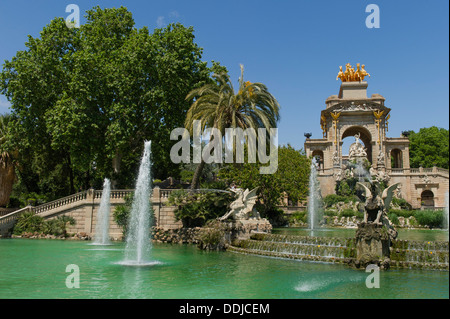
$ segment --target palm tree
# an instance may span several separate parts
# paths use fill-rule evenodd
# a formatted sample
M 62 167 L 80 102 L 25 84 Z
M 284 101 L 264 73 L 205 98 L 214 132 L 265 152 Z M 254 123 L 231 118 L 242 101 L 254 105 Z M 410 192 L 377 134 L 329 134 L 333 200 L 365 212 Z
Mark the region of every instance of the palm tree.
M 215 81 L 193 90 L 187 95 L 186 99 L 191 100 L 195 99 L 187 113 L 185 125 L 192 135 L 194 128 L 194 121 L 200 121 L 201 125 L 201 131 L 208 127 L 218 129 L 223 137 L 226 128 L 240 128 L 244 130 L 248 128 L 258 129 L 263 128 L 267 129 L 274 128 L 279 120 L 279 105 L 277 101 L 264 84 L 259 83 L 244 82 L 244 69 L 241 64 L 241 75 L 239 79 L 239 89 L 236 94 L 227 72 L 223 72 L 212 76 Z M 202 157 L 201 163 L 197 167 L 192 180 L 191 189 L 198 189 L 201 173 L 205 165 Z
M 15 170 L 13 164 L 13 154 L 6 149 L 7 133 L 7 126 L 10 119 L 10 115 L 0 115 L 0 206 L 8 205 L 10 194 L 11 194 L 16 175 L 15 174 Z

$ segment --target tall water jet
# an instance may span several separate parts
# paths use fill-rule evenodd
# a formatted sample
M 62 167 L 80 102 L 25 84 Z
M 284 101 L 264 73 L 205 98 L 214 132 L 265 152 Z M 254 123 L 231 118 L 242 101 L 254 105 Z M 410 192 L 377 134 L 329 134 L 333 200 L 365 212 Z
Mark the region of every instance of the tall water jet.
M 130 214 L 128 224 L 125 253 L 125 260 L 122 264 L 139 266 L 152 264 L 150 261 L 151 243 L 150 238 L 151 216 L 151 206 L 150 199 L 152 187 L 151 186 L 151 141 L 146 141 L 144 147 L 144 152 L 141 161 L 137 180 Z
M 317 159 L 313 158 L 311 165 L 309 181 L 309 186 L 308 209 L 308 219 L 309 229 L 312 230 L 317 229 L 321 215 L 322 204 L 322 200 L 320 192 L 320 187 L 319 183 L 317 179 L 317 167 L 316 160 Z
M 109 179 L 105 178 L 104 181 L 102 195 L 100 204 L 97 216 L 97 222 L 95 230 L 94 245 L 109 245 L 110 243 L 109 231 L 110 215 L 110 202 L 111 184 Z

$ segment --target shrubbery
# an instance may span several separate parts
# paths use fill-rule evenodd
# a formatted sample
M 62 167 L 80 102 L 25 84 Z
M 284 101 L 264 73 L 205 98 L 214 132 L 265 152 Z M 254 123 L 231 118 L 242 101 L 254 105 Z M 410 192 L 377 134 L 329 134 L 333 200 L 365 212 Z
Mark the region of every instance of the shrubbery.
M 415 211 L 414 216 L 417 221 L 420 225 L 432 227 L 430 228 L 437 228 L 442 227 L 444 218 L 443 211 L 437 210 L 438 211 L 430 210 L 417 210 L 419 211 Z
M 167 202 L 166 205 L 171 206 L 177 206 L 175 212 L 175 216 L 177 219 L 182 221 L 184 227 L 199 227 L 204 225 L 209 220 L 225 215 L 228 208 L 228 204 L 232 202 L 234 198 L 234 195 L 227 192 L 217 192 L 212 190 L 203 192 L 195 192 L 188 190 L 178 190 L 171 193 Z
M 323 199 L 324 205 L 324 207 L 328 208 L 340 202 L 346 203 L 353 202 L 360 202 L 360 199 L 355 195 L 346 196 L 333 194 L 330 194 Z
M 57 217 L 56 219 L 44 220 L 44 217 L 39 216 L 32 212 L 26 212 L 21 215 L 18 219 L 14 227 L 13 232 L 16 235 L 20 235 L 24 233 L 39 233 L 47 235 L 63 236 L 67 236 L 67 225 L 74 225 L 76 220 L 72 217 L 62 215 Z

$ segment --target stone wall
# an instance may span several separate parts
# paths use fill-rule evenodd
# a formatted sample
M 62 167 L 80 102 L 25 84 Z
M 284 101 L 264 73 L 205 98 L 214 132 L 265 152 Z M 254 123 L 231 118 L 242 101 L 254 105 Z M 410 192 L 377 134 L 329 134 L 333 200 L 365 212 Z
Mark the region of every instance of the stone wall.
M 45 219 L 53 219 L 63 215 L 69 216 L 74 218 L 76 222 L 74 226 L 68 226 L 67 233 L 85 233 L 89 236 L 94 237 L 97 220 L 97 216 L 102 194 L 101 190 L 91 190 L 82 192 L 48 203 L 35 207 L 30 206 L 25 208 L 0 217 L 0 235 L 6 236 L 17 219 L 23 212 L 31 211 Z M 177 221 L 174 214 L 176 207 L 168 206 L 165 205 L 172 190 L 164 190 L 156 187 L 153 191 L 152 198 L 151 198 L 154 216 L 154 226 L 167 230 L 171 229 L 174 230 L 182 227 L 181 221 Z M 109 235 L 114 239 L 119 241 L 122 237 L 122 229 L 114 222 L 113 215 L 117 206 L 125 203 L 125 197 L 134 190 L 112 190 L 110 200 L 111 206 Z

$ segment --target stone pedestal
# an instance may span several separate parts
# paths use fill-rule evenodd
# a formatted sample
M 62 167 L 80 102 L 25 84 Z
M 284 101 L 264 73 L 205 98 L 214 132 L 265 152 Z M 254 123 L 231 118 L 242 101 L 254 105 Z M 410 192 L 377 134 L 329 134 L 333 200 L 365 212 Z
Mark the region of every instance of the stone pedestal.
M 272 226 L 266 218 L 261 219 L 252 218 L 247 220 L 227 220 L 222 222 L 226 225 L 227 233 L 226 238 L 229 243 L 235 240 L 243 240 L 250 239 L 251 234 L 260 232 L 265 233 L 270 233 L 272 229 Z
M 367 91 L 368 83 L 364 81 L 360 82 L 342 82 L 340 89 L 339 95 L 338 97 L 342 99 L 367 99 Z
M 354 262 L 354 266 L 365 269 L 370 264 L 378 265 L 382 269 L 388 269 L 390 262 L 390 240 L 389 233 L 385 226 L 373 223 L 360 223 L 356 232 L 356 259 Z

